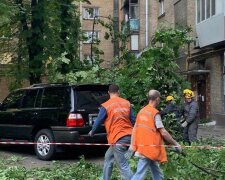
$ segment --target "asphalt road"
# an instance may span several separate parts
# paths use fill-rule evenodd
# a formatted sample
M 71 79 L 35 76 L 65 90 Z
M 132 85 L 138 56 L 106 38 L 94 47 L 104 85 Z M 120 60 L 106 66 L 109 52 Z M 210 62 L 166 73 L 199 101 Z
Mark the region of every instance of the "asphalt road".
M 198 138 L 211 138 L 215 139 L 224 140 L 225 138 L 225 126 L 221 126 L 214 125 L 210 126 L 199 126 L 198 133 Z
M 56 157 L 51 161 L 44 161 L 37 159 L 33 147 L 29 145 L 0 145 L 0 156 L 6 158 L 11 158 L 16 157 L 18 160 L 18 165 L 20 165 L 28 169 L 39 167 L 51 167 L 55 161 L 60 161 L 60 163 L 64 164 L 65 162 L 65 166 L 67 164 L 74 163 L 79 161 L 81 155 L 84 155 L 85 159 L 89 162 L 92 162 L 96 164 L 102 165 L 103 164 L 104 156 L 106 149 L 106 147 L 98 147 L 92 146 L 94 147 L 78 148 L 66 148 L 66 150 L 62 150 L 59 152 L 57 152 Z

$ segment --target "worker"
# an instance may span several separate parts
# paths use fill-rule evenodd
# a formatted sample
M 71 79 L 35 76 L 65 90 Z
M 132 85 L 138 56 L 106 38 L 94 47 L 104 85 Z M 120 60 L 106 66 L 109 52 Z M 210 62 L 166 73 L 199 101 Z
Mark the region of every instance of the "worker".
M 184 141 L 190 143 L 197 140 L 198 121 L 199 117 L 199 109 L 198 104 L 194 99 L 194 93 L 193 91 L 189 89 L 185 89 L 183 92 L 184 98 L 185 100 L 184 105 L 182 109 L 182 114 L 184 118 L 184 120 L 181 125 L 183 128 L 183 135 Z
M 160 114 L 163 119 L 163 115 L 164 116 L 168 114 L 172 114 L 172 113 L 174 114 L 176 119 L 178 120 L 179 116 L 179 109 L 174 103 L 174 97 L 170 95 L 171 96 L 167 96 L 166 99 L 166 103 L 167 103 L 164 109 L 160 111 Z
M 107 134 L 107 139 L 109 144 L 111 144 L 107 151 L 106 150 L 103 171 L 103 175 L 102 180 L 109 180 L 111 176 L 112 172 L 113 165 L 114 159 L 120 172 L 122 180 L 130 180 L 133 174 L 130 168 L 128 161 L 124 155 L 127 151 L 128 147 L 123 145 L 130 144 L 131 137 L 133 126 L 135 122 L 135 118 L 131 104 L 129 101 L 119 97 L 119 87 L 114 84 L 109 86 L 108 94 L 109 92 L 110 99 L 104 103 L 100 109 L 97 119 L 95 121 L 91 131 L 89 133 L 90 136 L 93 136 L 97 130 L 98 127 L 104 122 Z
M 150 90 L 148 94 L 149 104 L 140 110 L 137 116 L 135 125 L 132 134 L 132 142 L 128 152 L 127 153 L 126 156 L 128 158 L 127 154 L 133 154 L 129 152 L 135 151 L 135 156 L 139 157 L 138 165 L 137 166 L 137 170 L 135 174 L 132 178 L 132 180 L 141 180 L 145 179 L 145 175 L 148 169 L 150 168 L 152 175 L 152 180 L 159 180 L 163 179 L 164 175 L 159 166 L 159 162 L 162 163 L 167 162 L 167 157 L 165 148 L 164 143 L 164 139 L 169 143 L 174 146 L 175 150 L 180 153 L 182 151 L 181 147 L 173 138 L 164 127 L 159 112 L 156 108 L 160 101 L 160 95 L 159 91 L 155 90 Z

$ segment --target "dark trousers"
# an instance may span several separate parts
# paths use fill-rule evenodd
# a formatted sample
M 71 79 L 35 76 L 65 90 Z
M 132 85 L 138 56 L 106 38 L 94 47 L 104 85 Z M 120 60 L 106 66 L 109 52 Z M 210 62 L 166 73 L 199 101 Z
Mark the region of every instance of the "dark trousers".
M 193 123 L 186 125 L 188 126 L 184 128 L 183 131 L 183 135 L 184 141 L 190 143 L 197 140 L 197 135 L 198 125 L 197 121 L 196 121 L 192 122 Z

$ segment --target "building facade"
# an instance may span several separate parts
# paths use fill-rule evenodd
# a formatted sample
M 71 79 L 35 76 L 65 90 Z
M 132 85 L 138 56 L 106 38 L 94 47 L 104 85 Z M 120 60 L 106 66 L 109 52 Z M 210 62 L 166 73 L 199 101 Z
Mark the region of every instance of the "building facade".
M 81 43 L 80 50 L 80 54 L 81 60 L 86 60 L 90 61 L 90 63 L 95 60 L 95 56 L 94 51 L 93 49 L 99 39 L 100 43 L 101 42 L 98 46 L 99 49 L 105 53 L 99 58 L 104 59 L 103 66 L 109 66 L 110 63 L 114 55 L 114 44 L 109 40 L 105 40 L 104 38 L 105 32 L 108 30 L 99 24 L 97 22 L 98 19 L 105 21 L 107 22 L 105 23 L 110 23 L 108 18 L 109 16 L 114 17 L 114 4 L 113 0 L 109 1 L 99 0 L 91 0 L 90 3 L 92 4 L 83 3 L 85 2 L 80 2 L 81 22 L 81 26 L 83 33 L 85 37 L 83 41 Z
M 161 15 L 158 18 L 158 26 L 163 23 L 168 23 L 172 26 L 189 26 L 193 29 L 191 35 L 194 39 L 194 43 L 190 44 L 189 52 L 184 52 L 177 62 L 182 70 L 182 74 L 186 76 L 191 83 L 192 88 L 196 95 L 196 100 L 198 101 L 200 109 L 200 117 L 203 119 L 209 119 L 216 120 L 218 124 L 225 124 L 224 120 L 225 118 L 225 2 L 222 0 L 197 0 L 193 1 L 185 0 L 177 0 L 171 1 L 159 0 L 158 3 L 159 11 Z
M 108 30 L 104 27 L 99 24 L 95 23 L 99 19 L 105 21 L 106 23 L 110 20 L 106 18 L 110 15 L 113 19 L 113 26 L 116 31 L 122 31 L 122 21 L 130 27 L 131 34 L 128 41 L 127 48 L 134 53 L 137 54 L 143 50 L 150 45 L 151 39 L 153 34 L 157 28 L 158 6 L 157 1 L 142 0 L 107 0 L 109 1 L 101 0 L 90 0 L 90 4 L 84 3 L 80 3 L 81 19 L 82 29 L 85 36 L 89 39 L 82 42 L 81 45 L 80 55 L 82 60 L 89 59 L 87 60 L 92 60 L 96 57 L 93 52 L 93 46 L 95 46 L 95 39 L 99 39 L 101 43 L 98 46 L 99 49 L 105 53 L 99 56 L 104 60 L 101 66 L 109 67 L 111 62 L 113 58 L 120 55 L 119 50 L 120 44 L 113 43 L 109 40 L 105 40 L 104 35 Z
M 225 35 L 225 2 L 222 0 L 195 0 L 196 9 L 195 7 L 196 36 L 196 45 L 195 43 L 196 50 L 192 52 L 192 56 L 188 59 L 191 69 L 200 73 L 191 77 L 192 82 L 195 83 L 196 87 L 200 89 L 198 96 L 201 101 L 209 101 L 209 107 L 207 103 L 206 106 L 205 113 L 210 112 L 210 118 L 217 121 L 218 124 L 225 124 L 225 74 Z

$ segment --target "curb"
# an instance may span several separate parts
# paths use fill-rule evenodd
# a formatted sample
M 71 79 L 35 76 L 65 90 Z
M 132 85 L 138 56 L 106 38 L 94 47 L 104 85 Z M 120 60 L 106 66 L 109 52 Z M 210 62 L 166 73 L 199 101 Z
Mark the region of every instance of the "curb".
M 216 121 L 214 121 L 210 122 L 201 124 L 198 125 L 200 126 L 215 126 L 216 125 Z

